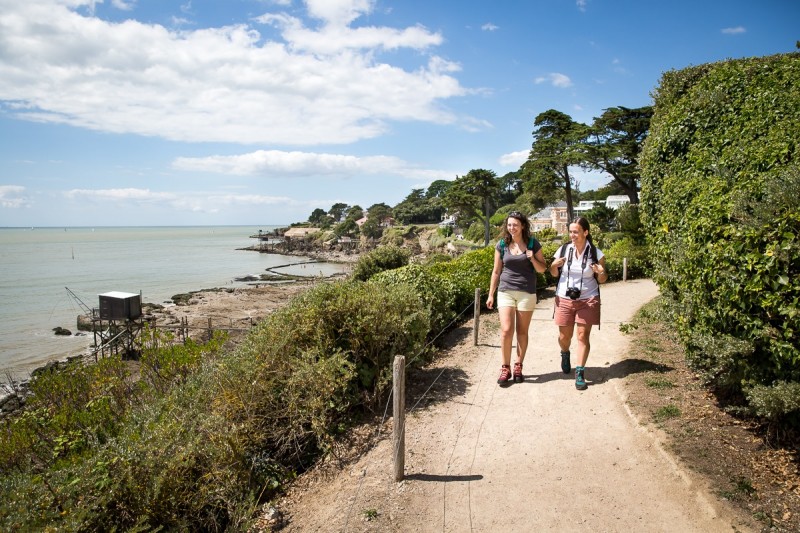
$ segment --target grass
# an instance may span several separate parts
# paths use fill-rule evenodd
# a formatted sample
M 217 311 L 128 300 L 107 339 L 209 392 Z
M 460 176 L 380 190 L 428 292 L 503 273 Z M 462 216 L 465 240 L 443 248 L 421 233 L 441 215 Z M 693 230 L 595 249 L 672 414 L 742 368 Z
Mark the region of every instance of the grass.
M 658 409 L 653 413 L 653 417 L 654 421 L 658 423 L 663 422 L 669 419 L 674 418 L 681 416 L 681 411 L 675 404 L 669 404 Z
M 649 377 L 645 378 L 645 383 L 648 387 L 656 389 L 669 389 L 675 387 L 675 383 L 673 381 L 660 377 Z

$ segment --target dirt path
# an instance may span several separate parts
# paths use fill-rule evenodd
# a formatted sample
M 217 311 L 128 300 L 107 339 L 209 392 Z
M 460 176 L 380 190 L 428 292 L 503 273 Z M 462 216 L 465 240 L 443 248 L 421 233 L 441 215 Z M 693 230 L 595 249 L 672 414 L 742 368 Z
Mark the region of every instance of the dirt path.
M 717 500 L 692 474 L 681 469 L 660 446 L 657 436 L 641 428 L 627 411 L 621 386 L 629 343 L 617 326 L 630 320 L 637 309 L 658 294 L 654 283 L 645 280 L 604 285 L 601 329 L 592 331 L 592 350 L 587 366 L 588 391 L 576 391 L 572 375 L 561 374 L 551 298 L 540 302 L 534 314 L 523 383 L 500 389 L 496 383 L 500 363 L 497 313 L 482 316 L 479 346 L 472 346 L 472 334 L 464 334 L 461 342 L 433 367 L 414 375 L 421 381 L 439 378 L 431 389 L 409 383 L 408 410 L 425 394 L 407 420 L 405 482 L 394 483 L 390 439 L 385 439 L 354 463 L 331 476 L 312 475 L 297 485 L 279 507 L 288 522 L 284 531 L 435 531 L 439 532 L 542 531 L 605 531 L 716 532 L 749 530 L 724 503 Z

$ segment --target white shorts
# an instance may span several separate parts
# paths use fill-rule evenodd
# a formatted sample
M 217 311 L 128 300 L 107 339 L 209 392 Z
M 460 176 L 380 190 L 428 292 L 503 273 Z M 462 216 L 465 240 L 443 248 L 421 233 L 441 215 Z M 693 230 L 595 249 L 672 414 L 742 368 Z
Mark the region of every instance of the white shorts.
M 524 291 L 512 290 L 503 290 L 497 292 L 497 307 L 513 307 L 520 311 L 534 311 L 537 302 L 537 298 L 536 294 L 532 294 Z

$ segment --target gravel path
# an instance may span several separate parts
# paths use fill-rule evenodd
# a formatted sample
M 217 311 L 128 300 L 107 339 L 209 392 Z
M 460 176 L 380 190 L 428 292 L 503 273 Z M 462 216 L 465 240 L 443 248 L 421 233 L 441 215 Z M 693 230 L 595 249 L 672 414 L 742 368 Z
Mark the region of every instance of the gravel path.
M 626 372 L 620 363 L 629 353 L 628 338 L 619 331 L 619 323 L 628 322 L 639 308 L 658 294 L 656 286 L 646 279 L 602 286 L 602 326 L 592 331 L 592 347 L 586 371 L 588 390 L 576 391 L 572 376 L 560 372 L 556 328 L 552 322 L 552 298 L 538 304 L 531 327 L 529 352 L 525 362 L 525 382 L 500 389 L 496 383 L 499 366 L 499 331 L 496 312 L 482 317 L 478 347 L 473 345 L 471 333 L 462 335 L 460 342 L 432 367 L 417 376 L 441 376 L 407 420 L 405 481 L 394 483 L 390 439 L 382 439 L 373 449 L 340 471 L 321 470 L 298 483 L 278 506 L 286 522 L 285 531 L 439 531 L 443 532 L 544 531 L 728 532 L 746 530 L 722 501 L 709 494 L 704 484 L 679 466 L 661 446 L 657 436 L 638 425 L 626 408 L 621 381 Z M 407 403 L 411 407 L 420 397 L 411 383 Z

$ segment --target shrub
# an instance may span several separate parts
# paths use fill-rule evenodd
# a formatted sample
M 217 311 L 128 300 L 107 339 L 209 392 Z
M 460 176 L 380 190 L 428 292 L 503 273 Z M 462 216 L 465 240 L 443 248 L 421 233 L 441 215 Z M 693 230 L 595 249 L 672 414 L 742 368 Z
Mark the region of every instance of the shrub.
M 473 222 L 463 233 L 465 239 L 477 243 L 484 243 L 485 235 L 485 225 L 481 222 Z
M 765 418 L 774 423 L 778 422 L 790 415 L 796 418 L 800 415 L 800 383 L 794 382 L 778 382 L 771 386 L 757 385 L 751 388 L 747 394 L 750 406 L 756 415 Z
M 534 234 L 540 242 L 544 243 L 547 242 L 552 241 L 557 238 L 557 231 L 552 227 L 550 228 L 545 228 L 537 232 L 534 232 Z
M 409 260 L 410 254 L 406 249 L 395 246 L 379 246 L 379 247 L 361 256 L 356 263 L 351 277 L 356 280 L 365 281 L 382 271 L 398 268 L 407 264 Z
M 622 280 L 623 276 L 624 259 L 627 259 L 627 278 L 632 279 L 641 278 L 650 276 L 651 270 L 650 257 L 646 245 L 642 245 L 636 244 L 631 237 L 626 237 L 621 240 L 615 242 L 608 248 L 603 250 L 606 257 L 606 269 L 608 272 L 609 280 Z
M 675 325 L 689 353 L 690 360 L 700 365 L 727 394 L 741 397 L 744 391 L 778 382 L 800 382 L 800 348 L 796 341 L 800 327 L 800 176 L 797 162 L 800 131 L 800 54 L 790 54 L 728 61 L 665 73 L 655 94 L 655 111 L 641 157 L 642 183 L 641 217 L 651 244 L 654 277 L 664 294 L 674 301 Z

